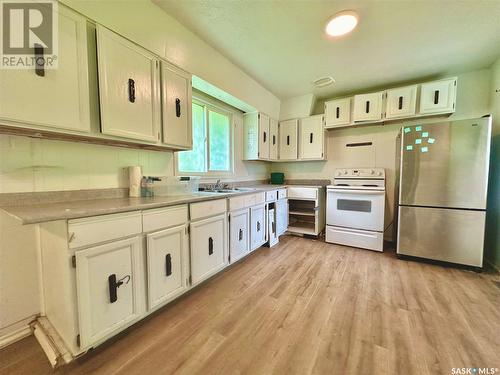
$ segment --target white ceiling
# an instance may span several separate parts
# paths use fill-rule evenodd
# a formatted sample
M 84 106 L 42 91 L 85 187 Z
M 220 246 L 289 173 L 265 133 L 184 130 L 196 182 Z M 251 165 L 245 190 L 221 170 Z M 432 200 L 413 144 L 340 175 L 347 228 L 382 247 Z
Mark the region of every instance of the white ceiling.
M 294 0 L 152 0 L 158 5 L 235 63 L 281 99 L 313 92 L 319 97 L 329 97 L 362 89 L 456 73 L 490 66 L 500 55 L 500 0 L 481 1 L 437 0 L 348 1 Z M 332 14 L 345 9 L 358 11 L 361 21 L 353 33 L 336 40 L 328 39 L 323 32 L 326 21 Z M 335 78 L 337 84 L 321 89 L 315 89 L 311 83 L 315 78 L 330 75 Z

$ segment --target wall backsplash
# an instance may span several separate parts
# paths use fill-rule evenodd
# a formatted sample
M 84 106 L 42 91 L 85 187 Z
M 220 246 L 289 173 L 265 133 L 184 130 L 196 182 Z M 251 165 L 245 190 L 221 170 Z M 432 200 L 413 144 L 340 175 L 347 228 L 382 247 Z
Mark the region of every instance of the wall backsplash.
M 173 153 L 169 151 L 163 152 L 132 149 L 80 143 L 47 140 L 9 135 L 0 135 L 0 193 L 92 189 L 128 187 L 128 172 L 126 167 L 133 165 L 141 165 L 145 175 L 173 175 Z

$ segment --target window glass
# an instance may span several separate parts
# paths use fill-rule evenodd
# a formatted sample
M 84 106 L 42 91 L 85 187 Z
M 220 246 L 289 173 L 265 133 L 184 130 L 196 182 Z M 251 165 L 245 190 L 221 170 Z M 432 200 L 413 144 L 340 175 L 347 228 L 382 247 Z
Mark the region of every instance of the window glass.
M 193 102 L 192 106 L 193 150 L 179 152 L 178 157 L 178 170 L 184 172 L 204 172 L 207 170 L 206 165 L 206 134 L 205 113 L 204 106 L 203 106 Z
M 211 171 L 230 171 L 230 124 L 228 116 L 209 110 L 209 153 L 210 157 L 209 164 Z

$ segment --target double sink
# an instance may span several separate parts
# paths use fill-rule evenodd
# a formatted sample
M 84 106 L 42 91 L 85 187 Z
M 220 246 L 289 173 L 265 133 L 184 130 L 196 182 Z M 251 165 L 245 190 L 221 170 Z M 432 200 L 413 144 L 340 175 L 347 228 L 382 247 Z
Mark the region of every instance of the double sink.
M 254 188 L 249 188 L 240 187 L 236 188 L 230 188 L 214 189 L 200 188 L 199 191 L 202 192 L 218 194 L 233 194 L 254 191 L 258 189 Z

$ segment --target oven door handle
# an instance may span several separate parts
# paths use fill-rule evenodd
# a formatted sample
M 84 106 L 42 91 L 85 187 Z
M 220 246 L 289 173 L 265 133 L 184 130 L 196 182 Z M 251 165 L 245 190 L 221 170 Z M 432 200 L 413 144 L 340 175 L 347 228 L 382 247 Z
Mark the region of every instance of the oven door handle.
M 326 190 L 329 192 L 342 193 L 354 194 L 359 195 L 385 195 L 385 191 L 375 190 L 357 190 L 339 189 L 330 189 Z

